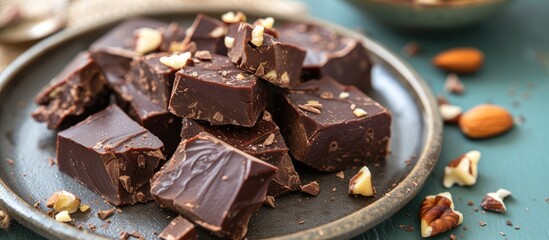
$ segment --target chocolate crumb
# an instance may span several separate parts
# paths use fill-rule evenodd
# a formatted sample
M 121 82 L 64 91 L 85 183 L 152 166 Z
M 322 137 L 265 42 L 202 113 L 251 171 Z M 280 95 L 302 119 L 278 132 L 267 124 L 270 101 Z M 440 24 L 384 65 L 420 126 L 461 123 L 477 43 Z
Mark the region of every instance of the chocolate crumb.
M 335 201 L 335 199 L 337 198 L 333 197 L 329 200 L 331 201 Z
M 480 221 L 479 224 L 481 226 L 485 226 L 488 224 L 486 222 Z
M 267 195 L 264 200 L 263 204 L 272 208 L 275 208 L 275 198 L 273 196 Z
M 334 187 L 332 190 L 332 192 L 336 192 L 338 190 Z
M 202 51 L 198 51 L 195 53 L 195 57 L 201 60 L 212 60 L 212 56 L 210 52 L 206 50 L 200 50 Z
M 303 192 L 313 196 L 317 196 L 319 194 L 320 188 L 318 182 L 314 181 L 302 186 L 301 187 L 301 192 Z
M 473 210 L 476 212 L 480 211 L 479 210 L 478 207 L 475 207 Z
M 463 230 L 467 231 L 468 229 L 468 227 L 467 226 L 463 226 Z
M 406 226 L 407 225 L 401 224 L 398 226 L 400 229 L 404 229 Z
M 41 203 L 37 201 L 38 202 L 34 202 L 36 203 L 32 206 L 35 208 L 39 208 L 40 204 Z
M 498 233 L 502 236 L 506 236 L 504 232 L 500 232 Z
M 298 224 L 300 224 L 300 225 L 305 223 L 305 221 L 303 220 L 299 221 Z
M 516 229 L 514 230 L 520 230 L 522 228 L 518 226 L 513 227 Z
M 514 226 L 513 225 L 512 221 L 508 220 L 506 220 L 505 224 L 506 222 L 506 225 L 510 226 Z
M 48 159 L 49 165 L 50 167 L 56 164 L 55 160 L 51 157 L 46 158 Z
M 14 164 L 14 160 L 7 158 L 6 159 L 6 160 L 8 164 L 8 165 L 13 166 Z
M 481 212 L 482 214 L 486 214 L 486 211 L 482 210 Z
M 467 206 L 473 206 L 474 204 L 475 203 L 471 200 L 468 200 L 467 204 L 469 205 Z
M 407 56 L 414 56 L 418 54 L 421 50 L 421 48 L 419 44 L 418 43 L 414 41 L 410 41 L 404 46 L 403 51 Z
M 132 236 L 133 237 L 138 238 L 142 239 L 140 238 L 144 238 L 144 236 L 138 232 L 137 231 L 133 231 L 130 233 L 128 234 Z
M 344 173 L 343 171 L 340 171 L 336 173 L 336 177 L 340 179 L 344 179 L 345 178 Z
M 77 229 L 82 230 L 83 228 L 83 224 L 79 224 L 78 226 L 77 224 Z
M 98 211 L 98 213 L 97 214 L 100 219 L 104 220 L 111 216 L 114 212 L 116 210 L 112 209 L 107 209 L 109 210 L 102 210 Z
M 448 104 L 449 104 L 449 102 L 446 97 L 442 95 L 438 95 L 437 97 L 437 101 L 439 105 Z
M 447 77 L 444 87 L 448 92 L 456 94 L 461 94 L 465 91 L 465 87 L 460 80 L 456 74 L 452 73 L 450 73 Z
M 96 231 L 97 227 L 93 224 L 89 223 L 88 226 L 89 229 L 93 231 Z
M 125 240 L 129 239 L 130 235 L 128 232 L 124 231 L 122 231 L 121 233 L 120 231 L 119 238 L 121 240 Z
M 414 231 L 414 227 L 413 227 L 409 225 L 407 226 L 406 226 L 405 230 L 404 228 L 405 231 L 410 232 Z
M 452 240 L 456 240 L 457 238 L 455 234 L 452 234 L 448 237 Z

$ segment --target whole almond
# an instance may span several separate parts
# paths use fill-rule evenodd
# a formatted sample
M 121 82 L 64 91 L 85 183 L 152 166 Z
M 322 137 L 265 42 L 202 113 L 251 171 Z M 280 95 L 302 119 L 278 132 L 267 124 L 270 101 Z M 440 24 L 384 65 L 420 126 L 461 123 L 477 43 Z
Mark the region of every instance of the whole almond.
M 504 108 L 493 104 L 483 104 L 475 107 L 464 113 L 459 120 L 459 125 L 462 132 L 467 136 L 471 138 L 486 138 L 498 135 L 508 131 L 514 126 L 512 115 Z
M 484 60 L 484 54 L 479 50 L 475 48 L 467 47 L 460 48 L 455 48 L 444 51 L 436 55 L 432 60 L 432 64 L 437 67 L 446 70 L 450 72 L 463 73 L 473 73 L 477 71 L 482 67 Z

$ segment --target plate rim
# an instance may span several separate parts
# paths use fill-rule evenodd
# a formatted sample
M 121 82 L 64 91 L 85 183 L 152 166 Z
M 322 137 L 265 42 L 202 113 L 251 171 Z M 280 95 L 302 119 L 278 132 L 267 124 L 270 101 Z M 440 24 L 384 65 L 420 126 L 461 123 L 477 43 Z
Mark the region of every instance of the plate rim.
M 369 53 L 376 59 L 380 59 L 402 76 L 399 80 L 418 104 L 424 125 L 424 145 L 416 163 L 406 177 L 384 196 L 367 206 L 346 216 L 331 222 L 309 229 L 286 235 L 276 237 L 276 239 L 342 239 L 352 237 L 374 227 L 397 212 L 409 202 L 418 194 L 437 162 L 442 147 L 443 135 L 442 121 L 437 107 L 436 98 L 426 82 L 411 66 L 392 51 L 369 37 L 339 25 L 309 16 L 291 16 L 269 13 L 272 16 L 289 21 L 303 21 L 328 27 L 345 36 L 353 38 L 362 42 Z M 206 9 L 172 9 L 166 8 L 120 16 L 83 27 L 64 30 L 38 43 L 23 53 L 5 68 L 0 74 L 0 93 L 6 88 L 9 82 L 13 80 L 16 74 L 42 55 L 44 51 L 58 46 L 82 35 L 128 18 L 139 16 L 148 16 L 153 17 L 165 14 L 194 14 L 201 12 L 208 14 L 222 13 L 232 9 L 226 8 Z M 0 177 L 0 207 L 10 213 L 17 221 L 41 235 L 51 238 L 76 239 L 110 239 L 94 233 L 85 232 L 58 222 L 28 204 L 5 184 Z M 247 10 L 252 16 L 262 12 Z

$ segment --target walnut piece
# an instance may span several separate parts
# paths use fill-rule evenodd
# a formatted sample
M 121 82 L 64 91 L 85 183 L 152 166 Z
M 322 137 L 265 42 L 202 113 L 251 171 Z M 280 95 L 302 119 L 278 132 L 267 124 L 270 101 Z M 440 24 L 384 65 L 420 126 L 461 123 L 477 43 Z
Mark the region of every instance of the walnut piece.
M 505 189 L 499 189 L 495 192 L 491 192 L 486 194 L 486 195 L 483 199 L 480 205 L 486 210 L 498 212 L 502 213 L 506 212 L 506 207 L 503 201 L 503 199 L 511 195 L 511 192 Z
M 251 42 L 252 44 L 258 47 L 262 45 L 263 43 L 264 38 L 263 37 L 264 31 L 264 27 L 259 25 L 255 26 L 251 33 L 252 37 Z
M 191 53 L 189 52 L 185 52 L 181 54 L 174 54 L 170 56 L 164 56 L 159 59 L 160 62 L 165 65 L 174 69 L 179 69 L 187 65 L 187 64 L 191 59 Z
M 221 20 L 226 23 L 231 23 L 246 22 L 247 20 L 247 19 L 246 15 L 242 12 L 239 11 L 235 13 L 231 11 L 226 13 L 221 16 Z
M 234 44 L 235 39 L 232 37 L 226 36 L 224 39 L 224 45 L 228 48 L 230 49 L 231 48 L 235 45 Z
M 439 111 L 444 122 L 449 123 L 456 123 L 459 121 L 459 117 L 462 115 L 463 111 L 461 107 L 453 105 L 447 104 L 442 104 L 440 105 L 439 106 Z
M 471 186 L 475 184 L 478 176 L 478 163 L 481 157 L 481 153 L 476 150 L 472 150 L 463 155 L 460 156 L 448 164 L 445 168 L 444 173 L 443 183 L 444 187 L 449 188 L 456 184 L 463 186 Z
M 358 195 L 359 194 L 365 196 L 374 196 L 376 192 L 374 187 L 372 183 L 371 174 L 371 173 L 368 168 L 368 167 L 365 166 L 360 169 L 358 173 L 351 178 L 349 182 L 349 187 L 348 194 L 352 195 L 354 194 Z
M 74 213 L 78 211 L 80 206 L 81 200 L 73 194 L 69 192 L 62 190 L 53 193 L 48 200 L 46 204 L 47 207 L 53 209 L 55 213 L 59 213 L 63 211 L 67 211 L 70 214 Z
M 254 25 L 258 25 L 262 26 L 267 29 L 272 29 L 274 25 L 275 19 L 271 17 L 266 17 L 268 18 L 261 18 L 257 19 L 254 23 Z
M 430 237 L 445 232 L 458 226 L 463 222 L 463 214 L 454 210 L 454 206 L 451 194 L 448 191 L 437 195 L 426 196 L 420 208 L 419 216 L 421 221 L 421 233 L 422 237 Z
M 55 220 L 59 222 L 68 222 L 72 221 L 72 218 L 70 216 L 68 211 L 65 210 L 60 212 L 55 215 Z
M 158 49 L 162 42 L 162 33 L 156 29 L 148 28 L 139 28 L 134 31 L 135 41 L 135 46 L 134 50 L 139 53 L 144 54 L 151 52 Z

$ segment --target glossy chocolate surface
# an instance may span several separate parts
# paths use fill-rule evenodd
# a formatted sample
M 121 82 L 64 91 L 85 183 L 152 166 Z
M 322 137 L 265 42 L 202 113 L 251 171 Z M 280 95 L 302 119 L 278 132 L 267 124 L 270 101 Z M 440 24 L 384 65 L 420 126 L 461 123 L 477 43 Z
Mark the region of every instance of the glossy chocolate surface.
M 336 32 L 327 28 L 315 25 L 304 23 L 289 23 L 277 28 L 280 40 L 295 44 L 307 50 L 306 56 L 303 65 L 303 71 L 302 75 L 304 79 L 317 79 L 323 76 L 329 76 L 338 81 L 346 85 L 353 85 L 364 91 L 369 91 L 371 88 L 371 70 L 372 64 L 363 45 L 359 41 L 349 38 L 339 36 Z
M 46 122 L 49 129 L 58 129 L 74 124 L 95 112 L 103 108 L 107 105 L 109 100 L 108 95 L 109 92 L 106 85 L 106 80 L 99 67 L 90 56 L 89 52 L 81 52 L 36 96 L 35 101 L 39 106 L 32 114 L 33 118 L 40 122 Z
M 113 90 L 116 96 L 118 105 L 134 120 L 160 139 L 164 144 L 165 148 L 164 152 L 166 156 L 171 156 L 177 147 L 181 139 L 179 133 L 181 130 L 181 119 L 170 112 L 159 104 L 152 101 L 135 87 L 134 85 L 127 83 L 112 84 Z
M 152 200 L 150 192 L 150 179 L 158 168 L 165 160 L 163 153 L 163 144 L 159 139 L 131 119 L 117 105 L 112 105 L 91 116 L 78 124 L 59 133 L 57 139 L 57 157 L 59 169 L 101 196 L 110 203 L 117 206 L 128 204 L 142 203 Z
M 177 216 L 176 218 L 172 220 L 168 226 L 160 233 L 158 237 L 164 240 L 193 240 L 198 239 L 198 237 L 194 224 L 193 224 L 181 216 Z
M 237 31 L 234 35 L 234 43 L 233 47 L 229 49 L 228 54 L 232 62 L 236 63 L 239 68 L 254 74 L 278 86 L 285 88 L 293 87 L 299 85 L 302 70 L 301 67 L 305 57 L 305 50 L 286 42 L 281 41 L 266 33 L 263 34 L 263 40 L 262 45 L 256 46 L 251 43 L 254 26 L 246 23 L 241 23 Z
M 198 14 L 192 26 L 187 30 L 187 34 L 185 38 L 186 43 L 190 42 L 194 42 L 198 50 L 205 50 L 222 55 L 226 55 L 227 49 L 224 44 L 224 38 L 227 32 L 227 28 L 225 24 L 217 19 L 208 16 L 203 14 Z
M 124 76 L 129 70 L 131 61 L 133 57 L 137 57 L 143 55 L 135 51 L 135 38 L 134 33 L 137 29 L 145 27 L 160 30 L 163 35 L 163 41 L 159 47 L 159 50 L 165 51 L 169 49 L 170 43 L 176 41 L 181 41 L 184 37 L 184 32 L 175 24 L 170 24 L 157 20 L 142 18 L 138 18 L 122 22 L 93 43 L 89 49 L 93 57 L 102 68 L 109 83 L 116 83 L 122 81 Z
M 169 209 L 176 211 L 186 218 L 219 237 L 237 239 L 243 238 L 246 234 L 249 220 L 253 212 L 260 207 L 265 198 L 268 186 L 277 169 L 273 166 L 262 161 L 237 149 L 206 133 L 201 133 L 193 138 L 182 141 L 171 160 L 157 173 L 152 181 L 151 192 L 157 202 Z
M 265 82 L 253 75 L 238 69 L 227 57 L 215 54 L 212 54 L 212 60 L 195 61 L 194 66 L 186 66 L 177 72 L 169 105 L 169 110 L 177 116 L 200 120 L 204 120 L 209 122 L 213 125 L 223 125 L 228 124 L 251 127 L 255 124 L 260 114 L 265 110 L 266 104 L 266 95 Z
M 184 139 L 189 139 L 195 136 L 201 132 L 206 132 L 235 147 L 245 152 L 278 168 L 269 187 L 267 194 L 275 197 L 299 190 L 301 182 L 299 177 L 288 154 L 288 150 L 278 127 L 272 120 L 272 115 L 268 112 L 264 112 L 262 117 L 252 128 L 227 125 L 221 126 L 213 126 L 203 121 L 197 121 L 190 119 L 184 118 L 181 136 Z
M 332 172 L 383 160 L 388 152 L 388 146 L 391 134 L 391 115 L 389 111 L 353 86 L 344 86 L 330 78 L 326 77 L 319 80 L 313 80 L 305 82 L 289 92 L 279 97 L 279 101 L 275 108 L 277 124 L 282 127 L 283 135 L 293 157 L 316 170 Z M 363 116 L 355 115 L 354 109 L 362 109 L 367 113 Z M 316 105 L 319 107 L 310 107 Z

